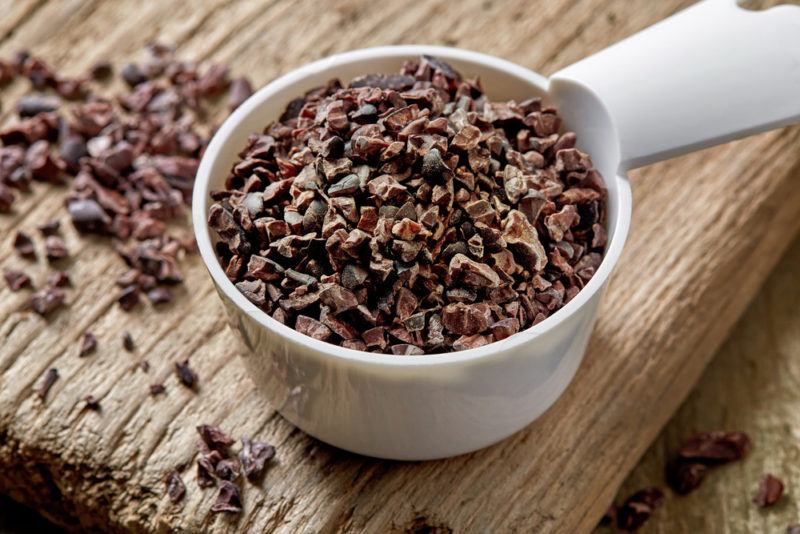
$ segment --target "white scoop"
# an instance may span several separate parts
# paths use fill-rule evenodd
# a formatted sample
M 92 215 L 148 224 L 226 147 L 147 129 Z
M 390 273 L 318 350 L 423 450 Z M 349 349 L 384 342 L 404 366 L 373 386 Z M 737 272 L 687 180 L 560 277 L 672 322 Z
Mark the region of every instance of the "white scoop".
M 550 90 L 568 121 L 581 123 L 586 121 L 586 108 L 601 104 L 607 111 L 618 144 L 621 170 L 626 170 L 748 135 L 800 121 L 800 8 L 784 5 L 763 11 L 749 11 L 738 6 L 736 0 L 705 0 L 639 33 L 564 69 L 552 76 Z
M 353 51 L 327 58 L 292 71 L 258 91 L 222 124 L 206 151 L 196 179 L 193 202 L 193 220 L 200 253 L 216 285 L 231 322 L 245 344 L 244 359 L 257 388 L 284 417 L 313 436 L 344 449 L 385 458 L 415 460 L 445 457 L 480 449 L 518 431 L 542 414 L 564 391 L 577 370 L 589 339 L 603 288 L 619 258 L 630 225 L 631 195 L 626 170 L 740 136 L 800 121 L 800 8 L 780 7 L 759 13 L 740 9 L 733 0 L 707 0 L 639 34 L 557 73 L 550 80 L 515 64 L 490 56 L 453 48 L 426 46 L 392 46 Z M 524 99 L 538 95 L 557 105 L 568 129 L 578 133 L 580 147 L 589 153 L 607 182 L 609 243 L 601 266 L 577 296 L 545 321 L 501 341 L 461 352 L 410 357 L 369 353 L 338 347 L 303 335 L 269 317 L 238 292 L 217 261 L 207 223 L 210 189 L 219 189 L 249 136 L 277 118 L 291 99 L 336 77 L 346 82 L 364 73 L 397 72 L 404 61 L 423 54 L 438 56 L 468 77 L 479 75 L 490 99 Z

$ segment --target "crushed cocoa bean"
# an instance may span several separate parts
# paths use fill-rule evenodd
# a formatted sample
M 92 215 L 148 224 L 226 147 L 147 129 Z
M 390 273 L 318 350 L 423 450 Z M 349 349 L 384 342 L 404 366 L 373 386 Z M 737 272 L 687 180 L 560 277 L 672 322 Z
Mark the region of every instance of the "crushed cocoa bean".
M 123 348 L 128 352 L 133 352 L 135 348 L 135 343 L 132 336 L 129 331 L 124 331 L 122 336 L 122 340 Z
M 31 286 L 31 279 L 27 274 L 21 271 L 13 269 L 6 269 L 2 272 L 7 285 L 12 292 L 16 292 L 27 286 Z
M 84 357 L 92 353 L 96 350 L 97 346 L 97 339 L 92 333 L 87 331 L 83 334 L 79 350 L 79 357 Z
M 640 528 L 650 517 L 663 500 L 664 494 L 658 487 L 652 487 L 638 491 L 629 497 L 616 511 L 617 528 L 628 531 L 634 531 Z
M 267 462 L 274 458 L 276 450 L 274 446 L 256 440 L 252 440 L 246 437 L 241 437 L 242 447 L 240 458 L 243 471 L 247 479 L 251 480 L 257 480 L 262 474 L 265 468 Z
M 169 499 L 173 504 L 180 502 L 184 497 L 186 492 L 186 488 L 180 475 L 173 468 L 167 475 L 165 479 L 166 492 Z
M 196 389 L 198 381 L 198 377 L 195 371 L 189 367 L 188 359 L 181 362 L 175 362 L 175 371 L 180 382 L 189 389 Z
M 751 447 L 750 439 L 744 432 L 734 431 L 712 431 L 701 432 L 692 436 L 683 443 L 676 456 L 666 463 L 665 476 L 668 485 L 678 494 L 685 495 L 695 490 L 701 485 L 707 474 L 709 469 L 722 464 L 742 459 L 749 451 Z
M 88 395 L 84 397 L 84 409 L 94 411 L 100 411 L 101 407 L 99 400 L 92 395 Z
M 57 379 L 59 378 L 59 374 L 57 368 L 50 368 L 45 374 L 41 384 L 35 391 L 38 397 L 42 400 L 44 400 Z
M 32 294 L 29 301 L 31 308 L 38 314 L 42 316 L 46 316 L 62 306 L 66 296 L 63 290 L 59 287 L 48 285 Z
M 784 488 L 783 482 L 772 474 L 765 474 L 760 481 L 759 487 L 753 499 L 754 503 L 763 508 L 769 507 L 775 505 L 780 499 L 783 494 Z
M 465 350 L 502 340 L 543 320 L 569 302 L 592 277 L 599 266 L 607 239 L 605 221 L 607 192 L 588 155 L 578 150 L 573 132 L 559 132 L 561 122 L 555 110 L 536 98 L 521 102 L 492 102 L 486 97 L 478 79 L 468 79 L 433 57 L 406 62 L 399 75 L 370 74 L 357 78 L 346 88 L 337 79 L 292 101 L 278 121 L 251 136 L 227 178 L 224 190 L 213 192 L 208 220 L 219 241 L 215 247 L 225 273 L 250 302 L 277 320 L 316 339 L 360 350 L 407 355 Z
M 231 513 L 240 513 L 242 510 L 242 504 L 240 491 L 239 487 L 235 484 L 226 480 L 221 480 L 218 496 L 216 502 L 212 505 L 211 512 L 216 513 L 224 512 Z

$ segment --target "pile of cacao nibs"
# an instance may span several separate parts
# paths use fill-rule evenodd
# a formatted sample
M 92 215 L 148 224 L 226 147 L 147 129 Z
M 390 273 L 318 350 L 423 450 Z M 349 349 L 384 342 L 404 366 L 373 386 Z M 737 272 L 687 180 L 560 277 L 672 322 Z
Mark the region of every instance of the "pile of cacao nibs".
M 588 156 L 575 148 L 575 133 L 560 133 L 561 121 L 556 111 L 535 98 L 520 102 L 490 102 L 477 79 L 465 79 L 444 62 L 428 56 L 405 63 L 399 75 L 370 74 L 354 79 L 346 89 L 337 79 L 290 102 L 280 119 L 249 139 L 222 190 L 213 192 L 208 221 L 219 238 L 216 250 L 227 275 L 250 301 L 280 322 L 314 338 L 357 350 L 412 355 L 469 349 L 500 340 L 542 321 L 574 297 L 593 276 L 601 261 L 607 237 L 605 227 L 606 187 Z
M 155 306 L 173 298 L 168 286 L 181 282 L 180 255 L 194 250 L 194 240 L 170 230 L 169 221 L 184 222 L 200 156 L 210 135 L 205 106 L 227 95 L 229 107 L 236 107 L 252 92 L 246 78 L 231 80 L 227 66 L 216 64 L 205 68 L 176 58 L 172 47 L 153 43 L 144 62 L 127 64 L 118 73 L 127 90 L 110 96 L 106 86 L 112 81 L 113 67 L 109 62 L 99 62 L 80 77 L 66 77 L 52 70 L 44 60 L 21 51 L 10 62 L 0 61 L 0 86 L 15 82 L 17 78 L 28 78 L 32 90 L 15 103 L 18 119 L 0 131 L 0 213 L 12 213 L 17 195 L 29 191 L 33 181 L 61 185 L 70 182 L 64 201 L 74 227 L 80 232 L 108 235 L 115 250 L 130 267 L 119 279 L 119 305 L 126 311 L 135 307 L 144 293 Z M 66 279 L 53 278 L 31 296 L 30 307 L 43 316 L 64 304 Z M 56 219 L 41 226 L 48 262 L 64 258 L 68 253 L 58 233 L 59 223 Z M 33 286 L 30 276 L 21 269 L 7 269 L 3 275 L 12 292 Z M 33 241 L 22 231 L 13 238 L 20 257 L 35 260 Z

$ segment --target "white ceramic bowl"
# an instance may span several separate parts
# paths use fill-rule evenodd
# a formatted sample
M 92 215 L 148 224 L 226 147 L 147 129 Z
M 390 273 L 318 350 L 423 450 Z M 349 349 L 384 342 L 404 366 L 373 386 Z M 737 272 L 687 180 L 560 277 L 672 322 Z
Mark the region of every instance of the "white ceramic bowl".
M 336 76 L 344 82 L 367 72 L 397 73 L 404 60 L 430 54 L 450 63 L 467 78 L 478 74 L 490 99 L 519 101 L 538 95 L 548 100 L 548 80 L 531 71 L 498 58 L 458 49 L 430 46 L 394 46 L 361 50 L 333 56 L 292 71 L 261 89 L 232 114 L 215 135 L 204 156 L 197 177 L 193 202 L 193 218 L 199 249 L 224 304 L 229 319 L 246 346 L 243 356 L 257 388 L 285 418 L 311 435 L 343 449 L 375 457 L 408 460 L 440 458 L 473 451 L 499 441 L 529 424 L 546 410 L 567 387 L 579 365 L 592 329 L 601 291 L 619 257 L 630 221 L 631 194 L 627 179 L 614 175 L 618 164 L 617 150 L 601 117 L 579 123 L 564 113 L 566 127 L 579 135 L 578 146 L 589 153 L 606 180 L 609 193 L 608 219 L 609 243 L 605 258 L 593 278 L 573 300 L 541 323 L 501 341 L 478 348 L 455 353 L 414 356 L 382 355 L 346 349 L 307 337 L 278 322 L 249 302 L 225 275 L 217 259 L 206 220 L 210 203 L 209 191 L 220 188 L 250 135 L 278 118 L 290 100 Z

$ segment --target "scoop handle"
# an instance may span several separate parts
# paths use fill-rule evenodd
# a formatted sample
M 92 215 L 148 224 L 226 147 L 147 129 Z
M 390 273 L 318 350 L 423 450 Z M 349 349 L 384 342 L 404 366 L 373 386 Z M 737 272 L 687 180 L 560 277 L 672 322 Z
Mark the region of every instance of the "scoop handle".
M 631 169 L 741 137 L 776 128 L 800 121 L 800 6 L 782 5 L 763 11 L 750 11 L 739 6 L 737 0 L 703 0 L 695 5 L 560 71 L 551 78 L 552 92 L 576 84 L 591 93 L 604 105 L 617 132 L 622 170 Z

